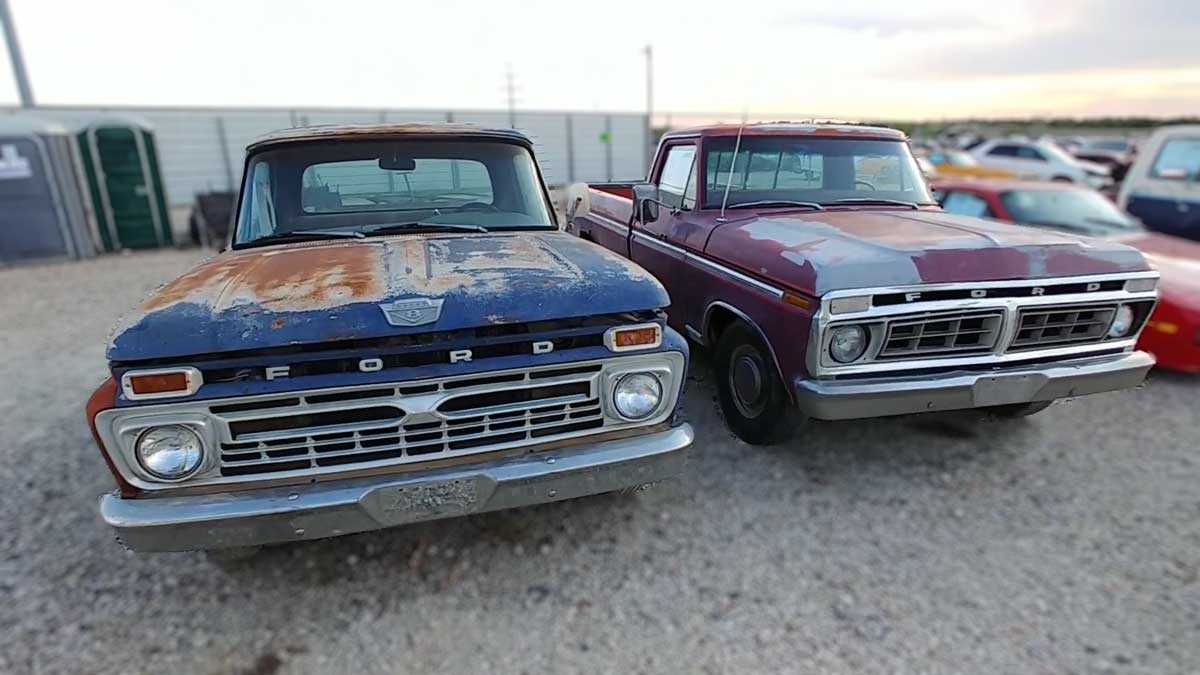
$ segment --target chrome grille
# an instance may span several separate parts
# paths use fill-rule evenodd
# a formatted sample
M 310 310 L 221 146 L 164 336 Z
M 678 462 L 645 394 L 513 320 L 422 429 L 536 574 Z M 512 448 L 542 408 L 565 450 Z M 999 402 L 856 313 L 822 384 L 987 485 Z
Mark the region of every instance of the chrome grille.
M 278 399 L 212 406 L 209 411 L 227 425 L 227 441 L 221 443 L 220 472 L 222 476 L 242 476 L 340 466 L 384 460 L 391 464 L 426 461 L 491 451 L 511 446 L 541 442 L 565 434 L 576 434 L 604 427 L 604 413 L 599 399 L 601 364 L 451 379 L 427 384 L 385 386 L 339 392 L 282 395 Z
M 1019 311 L 1018 327 L 1009 349 L 1016 350 L 1040 348 L 1050 346 L 1062 346 L 1100 341 L 1104 339 L 1113 320 L 1117 308 L 1116 304 L 1106 305 L 1081 305 L 1023 309 Z
M 995 348 L 1003 320 L 1003 313 L 999 311 L 982 312 L 929 314 L 918 317 L 896 319 L 888 323 L 882 347 L 877 359 L 898 359 L 946 354 L 966 354 L 991 352 Z

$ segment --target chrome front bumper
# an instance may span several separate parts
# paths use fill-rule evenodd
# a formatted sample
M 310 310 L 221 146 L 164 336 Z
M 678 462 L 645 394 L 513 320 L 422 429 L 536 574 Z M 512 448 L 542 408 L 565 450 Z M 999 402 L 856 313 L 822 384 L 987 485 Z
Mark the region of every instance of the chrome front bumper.
M 1146 352 L 1136 351 L 1114 355 L 1076 359 L 1064 362 L 1016 367 L 986 372 L 959 371 L 932 375 L 848 380 L 796 380 L 795 385 L 797 401 L 802 412 L 813 418 L 833 420 L 866 418 L 1046 401 L 1129 388 L 1141 384 L 1156 361 Z
M 323 538 L 423 521 L 555 501 L 626 489 L 640 489 L 681 473 L 694 434 L 690 425 L 684 425 L 647 435 L 581 445 L 485 463 L 399 476 L 395 475 L 196 496 L 124 499 L 112 493 L 101 498 L 100 513 L 126 546 L 137 551 L 176 551 L 244 546 Z

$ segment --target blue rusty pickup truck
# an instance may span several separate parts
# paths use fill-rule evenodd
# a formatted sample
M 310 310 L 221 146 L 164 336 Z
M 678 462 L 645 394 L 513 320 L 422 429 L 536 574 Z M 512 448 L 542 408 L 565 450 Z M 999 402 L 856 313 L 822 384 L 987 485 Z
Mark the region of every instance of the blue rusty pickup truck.
M 666 291 L 651 275 L 617 255 L 560 231 L 528 138 L 516 132 L 455 125 L 378 125 L 288 129 L 250 145 L 231 247 L 159 289 L 117 330 L 107 353 L 112 373 L 87 404 L 87 418 L 118 487 L 99 502 L 103 518 L 130 549 L 149 551 L 231 548 L 326 537 L 420 521 L 649 486 L 680 472 L 694 432 L 676 416 L 688 355 L 687 340 L 665 325 Z

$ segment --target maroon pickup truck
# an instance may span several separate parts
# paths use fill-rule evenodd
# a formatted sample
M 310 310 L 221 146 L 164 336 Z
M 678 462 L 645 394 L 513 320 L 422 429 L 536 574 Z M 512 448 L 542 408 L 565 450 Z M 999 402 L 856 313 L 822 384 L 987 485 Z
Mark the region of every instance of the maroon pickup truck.
M 1157 275 L 1137 251 L 1118 244 L 1051 233 L 944 213 L 933 199 L 902 133 L 887 128 L 817 124 L 720 125 L 670 133 L 663 138 L 647 182 L 572 186 L 568 193 L 568 229 L 627 257 L 658 276 L 670 293 L 669 323 L 711 351 L 724 416 L 735 433 L 750 444 L 780 442 L 805 419 L 851 419 L 977 407 L 999 417 L 1018 417 L 1041 411 L 1058 399 L 1140 385 L 1154 360 L 1134 346 L 1157 299 Z

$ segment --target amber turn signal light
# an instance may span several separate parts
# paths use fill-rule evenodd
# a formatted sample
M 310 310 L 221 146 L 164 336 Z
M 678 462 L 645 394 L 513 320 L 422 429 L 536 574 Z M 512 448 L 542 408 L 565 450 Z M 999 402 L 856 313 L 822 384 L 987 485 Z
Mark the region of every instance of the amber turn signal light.
M 655 348 L 662 344 L 662 328 L 657 324 L 644 324 L 635 326 L 621 327 L 610 329 L 605 333 L 605 343 L 609 350 L 616 352 Z
M 202 384 L 202 374 L 196 369 L 191 367 L 140 371 L 128 371 L 121 378 L 123 393 L 128 400 L 142 400 L 156 398 L 187 396 L 195 393 Z

